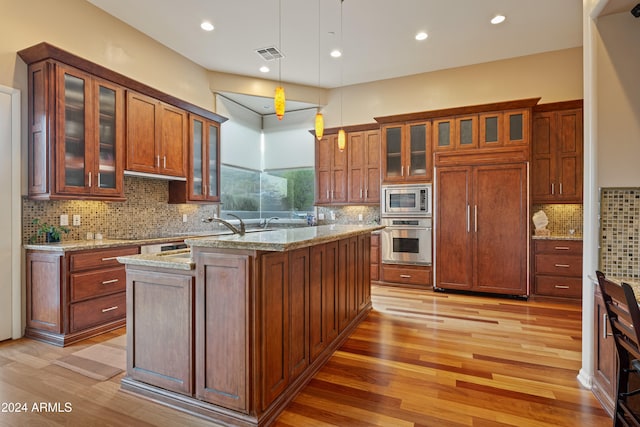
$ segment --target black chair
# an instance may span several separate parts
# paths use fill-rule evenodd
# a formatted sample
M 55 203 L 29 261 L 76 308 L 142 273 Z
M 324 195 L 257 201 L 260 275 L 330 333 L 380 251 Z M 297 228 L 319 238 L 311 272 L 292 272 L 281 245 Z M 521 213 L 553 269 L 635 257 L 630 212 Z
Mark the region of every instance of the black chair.
M 630 390 L 629 383 L 631 373 L 640 377 L 640 336 L 638 332 L 640 327 L 640 309 L 633 290 L 630 285 L 626 283 L 618 284 L 607 279 L 602 272 L 598 271 L 596 273 L 616 347 L 619 361 L 617 389 L 616 394 L 616 406 L 613 423 L 614 426 L 640 426 L 640 417 L 630 406 L 629 397 L 640 394 L 640 389 Z

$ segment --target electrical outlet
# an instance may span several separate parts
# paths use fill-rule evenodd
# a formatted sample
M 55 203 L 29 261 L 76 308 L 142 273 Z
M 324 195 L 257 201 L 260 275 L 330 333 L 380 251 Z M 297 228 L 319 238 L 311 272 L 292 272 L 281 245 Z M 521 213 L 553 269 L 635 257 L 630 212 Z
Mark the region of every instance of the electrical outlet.
M 63 214 L 61 215 L 60 216 L 60 226 L 68 226 L 69 224 L 69 218 L 67 214 Z
M 81 216 L 77 214 L 74 214 L 73 217 L 73 225 L 76 226 L 80 226 L 81 224 Z
M 318 214 L 318 220 L 322 221 L 326 219 L 325 218 L 324 212 L 323 214 L 322 212 Z
M 336 218 L 335 213 L 334 211 L 330 211 L 330 218 L 333 222 Z
M 362 222 L 363 220 L 363 216 L 362 214 L 358 214 L 358 221 Z
M 182 216 L 182 220 L 185 224 L 186 223 L 188 219 L 187 218 L 187 214 L 183 214 Z

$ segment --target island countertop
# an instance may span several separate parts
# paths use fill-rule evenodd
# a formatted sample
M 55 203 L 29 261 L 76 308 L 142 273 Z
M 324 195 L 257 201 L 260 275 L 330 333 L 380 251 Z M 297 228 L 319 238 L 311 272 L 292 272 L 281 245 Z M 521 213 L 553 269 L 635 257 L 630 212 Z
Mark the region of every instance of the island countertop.
M 332 224 L 301 228 L 279 229 L 266 232 L 241 235 L 237 234 L 220 236 L 186 239 L 185 242 L 192 247 L 203 247 L 227 249 L 239 249 L 269 251 L 287 251 L 323 243 L 350 237 L 382 229 L 385 227 L 377 224 L 359 225 L 346 225 Z

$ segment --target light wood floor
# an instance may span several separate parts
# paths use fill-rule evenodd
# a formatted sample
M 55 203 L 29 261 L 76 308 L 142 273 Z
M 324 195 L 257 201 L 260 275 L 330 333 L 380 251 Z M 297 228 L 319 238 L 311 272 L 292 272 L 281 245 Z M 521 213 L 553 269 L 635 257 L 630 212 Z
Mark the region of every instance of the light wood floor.
M 275 424 L 279 426 L 459 426 L 485 427 L 490 426 L 610 426 L 611 422 L 589 390 L 582 389 L 576 378 L 581 362 L 581 318 L 580 305 L 447 294 L 396 288 L 373 287 L 374 310 L 341 348 L 281 415 Z M 33 402 L 70 402 L 73 411 L 66 413 L 0 413 L 0 426 L 208 426 L 213 424 L 119 391 L 119 382 L 123 374 L 103 382 L 93 380 L 50 363 L 61 356 L 125 332 L 121 330 L 62 349 L 27 339 L 0 343 L 0 403 L 26 402 L 30 409 Z

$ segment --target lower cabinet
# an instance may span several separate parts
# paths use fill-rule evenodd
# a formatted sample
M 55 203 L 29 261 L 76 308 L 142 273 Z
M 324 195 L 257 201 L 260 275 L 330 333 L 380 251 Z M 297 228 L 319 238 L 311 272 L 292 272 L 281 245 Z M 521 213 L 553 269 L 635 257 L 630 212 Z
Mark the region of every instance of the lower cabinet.
M 617 377 L 618 363 L 617 352 L 613 336 L 611 336 L 609 323 L 603 299 L 598 286 L 596 284 L 595 289 L 594 344 L 594 373 L 592 385 L 592 392 L 610 416 L 613 416 L 615 409 L 615 397 L 617 386 Z
M 63 346 L 124 326 L 126 312 L 125 289 L 125 267 L 117 262 L 117 257 L 136 254 L 140 251 L 138 246 L 56 253 L 48 251 L 28 250 L 26 254 L 26 279 L 27 313 L 26 336 L 56 345 Z
M 432 267 L 430 266 L 395 264 L 382 264 L 381 273 L 382 280 L 386 283 L 419 287 L 430 287 L 432 284 Z
M 580 299 L 582 295 L 582 241 L 556 240 L 534 240 L 534 270 L 535 274 L 534 283 L 534 291 L 536 295 Z
M 380 254 L 381 256 L 380 247 L 380 232 L 375 232 L 371 234 L 371 250 L 370 255 L 371 259 L 370 266 L 370 271 L 371 281 L 380 281 L 380 267 L 381 261 Z

